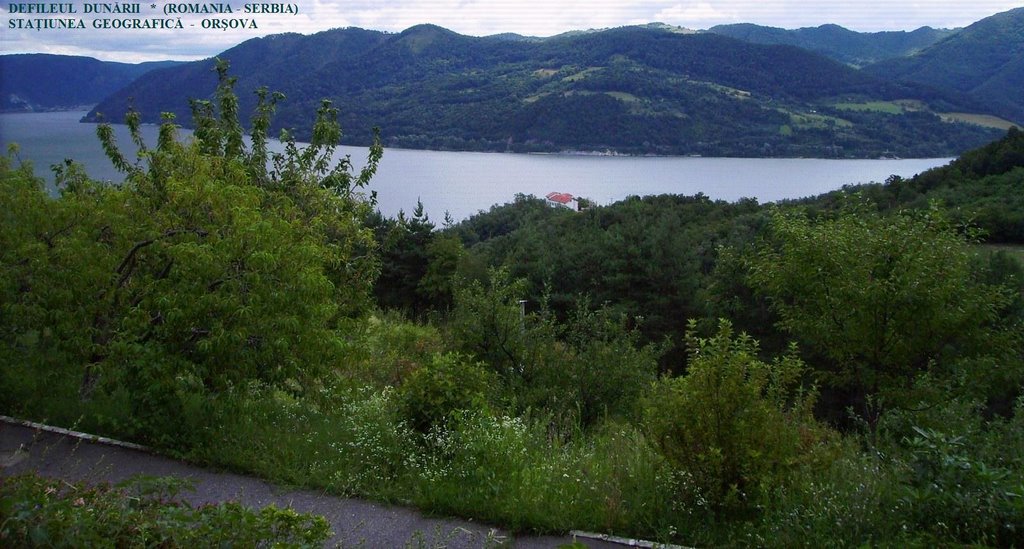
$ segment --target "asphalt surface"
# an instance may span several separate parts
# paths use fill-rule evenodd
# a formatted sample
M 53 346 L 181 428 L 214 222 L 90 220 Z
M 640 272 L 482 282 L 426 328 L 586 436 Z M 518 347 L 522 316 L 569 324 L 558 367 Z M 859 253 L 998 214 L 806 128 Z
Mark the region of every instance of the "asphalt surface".
M 320 492 L 279 487 L 254 477 L 208 470 L 145 451 L 92 441 L 0 421 L 0 476 L 34 471 L 43 476 L 63 479 L 71 482 L 114 483 L 138 475 L 166 476 L 191 479 L 196 491 L 182 493 L 181 497 L 194 505 L 232 501 L 254 508 L 260 508 L 272 504 L 302 512 L 323 515 L 331 524 L 334 535 L 327 546 L 378 548 L 405 547 L 470 548 L 504 546 L 520 548 L 553 548 L 573 542 L 573 536 L 512 536 L 506 531 L 466 520 L 431 518 L 411 509 L 327 495 Z M 578 542 L 595 549 L 623 548 L 622 544 L 587 538 L 575 538 Z

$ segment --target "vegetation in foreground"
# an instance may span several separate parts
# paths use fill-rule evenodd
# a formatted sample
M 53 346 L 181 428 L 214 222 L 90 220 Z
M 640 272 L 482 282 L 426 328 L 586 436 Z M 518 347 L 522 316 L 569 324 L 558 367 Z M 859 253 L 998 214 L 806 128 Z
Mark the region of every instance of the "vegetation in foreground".
M 1020 132 L 963 158 L 943 172 L 787 205 L 724 204 L 701 197 L 639 197 L 580 213 L 553 210 L 528 197 L 439 232 L 421 212 L 384 220 L 361 193 L 381 154 L 375 146 L 363 171 L 329 162 L 340 133 L 331 104 L 321 105 L 311 146 L 273 155 L 265 150 L 269 119 L 281 97 L 261 92 L 249 147 L 243 145 L 232 82 L 223 66 L 215 102 L 194 102 L 195 139 L 180 143 L 168 119 L 154 149 L 137 140 L 138 158 L 127 159 L 101 126 L 101 139 L 126 181 L 115 188 L 90 181 L 73 162 L 56 168 L 62 196 L 50 198 L 29 167 L 0 160 L 0 263 L 0 411 L 156 445 L 171 454 L 280 481 L 490 521 L 521 531 L 593 530 L 696 545 L 1024 545 L 1024 452 L 1024 387 L 1022 266 L 1004 253 L 977 255 L 977 234 L 929 199 L 972 197 L 977 181 L 999 180 L 992 192 L 1021 188 Z M 1015 235 L 1012 213 L 990 216 Z M 128 115 L 136 137 L 139 118 Z
M 186 487 L 183 480 L 138 477 L 116 485 L 91 486 L 29 475 L 0 477 L 0 543 L 8 547 L 155 547 L 178 548 L 225 545 L 254 547 L 263 546 L 304 548 L 321 547 L 331 535 L 327 521 L 323 517 L 301 514 L 289 509 L 279 509 L 272 505 L 255 511 L 231 502 L 195 507 L 180 499 L 179 492 Z

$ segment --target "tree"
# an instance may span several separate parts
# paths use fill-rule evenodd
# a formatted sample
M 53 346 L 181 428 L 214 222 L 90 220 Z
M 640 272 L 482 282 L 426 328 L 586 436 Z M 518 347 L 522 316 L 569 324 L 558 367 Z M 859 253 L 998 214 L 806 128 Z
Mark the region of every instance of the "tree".
M 977 282 L 972 269 L 971 234 L 958 231 L 938 209 L 884 216 L 862 205 L 855 205 L 840 212 L 836 217 L 813 221 L 796 212 L 777 211 L 770 224 L 769 237 L 748 260 L 750 284 L 767 299 L 780 318 L 778 325 L 811 353 L 811 360 L 827 386 L 847 392 L 847 403 L 863 406 L 866 396 L 883 393 L 895 403 L 918 375 L 931 371 L 949 379 L 958 361 L 971 356 L 1008 354 L 1012 349 L 1000 324 L 1000 313 L 1009 302 L 1006 289 Z
M 244 146 L 226 65 L 220 63 L 219 115 L 207 104 L 198 104 L 195 139 L 179 142 L 172 120 L 166 118 L 155 150 L 142 143 L 137 114 L 129 113 L 127 121 L 138 150 L 136 163 L 129 162 L 119 149 L 108 126 L 99 126 L 99 138 L 115 165 L 127 174 L 120 187 L 90 182 L 74 164 L 57 171 L 63 194 L 56 200 L 48 199 L 38 180 L 2 165 L 2 193 L 10 210 L 3 218 L 4 234 L 15 235 L 11 248 L 3 254 L 4 315 L 1 321 L 2 345 L 46 371 L 79 371 L 79 396 L 85 401 L 98 394 L 125 394 L 139 435 L 156 444 L 184 443 L 196 432 L 182 423 L 202 420 L 205 399 L 247 382 L 305 384 L 324 374 L 340 356 L 345 319 L 362 315 L 370 303 L 370 290 L 377 266 L 372 235 L 361 223 L 371 204 L 357 190 L 368 181 L 380 157 L 380 147 L 371 149 L 368 167 L 355 176 L 347 159 L 336 165 L 330 161 L 340 135 L 334 110 L 326 102 L 318 114 L 313 142 L 302 150 L 285 135 L 285 152 L 273 155 L 272 168 L 266 165 L 265 138 L 258 121 L 251 149 Z M 257 119 L 273 110 L 263 105 Z
M 399 309 L 408 313 L 421 313 L 427 308 L 428 300 L 418 289 L 428 270 L 430 244 L 434 239 L 434 225 L 424 211 L 422 203 L 418 201 L 412 217 L 407 219 L 402 211 L 395 220 L 381 221 L 379 229 L 381 244 L 381 271 L 374 289 L 380 307 Z
M 490 269 L 486 284 L 477 281 L 457 283 L 454 296 L 454 307 L 449 319 L 449 328 L 459 349 L 487 363 L 499 374 L 507 378 L 516 377 L 522 370 L 527 355 L 527 340 L 526 325 L 520 302 L 525 293 L 525 280 L 513 280 L 506 269 Z
M 427 245 L 427 268 L 417 287 L 417 291 L 435 310 L 447 310 L 452 304 L 455 287 L 456 276 L 460 264 L 465 256 L 466 252 L 460 240 L 452 234 L 441 234 L 434 236 Z

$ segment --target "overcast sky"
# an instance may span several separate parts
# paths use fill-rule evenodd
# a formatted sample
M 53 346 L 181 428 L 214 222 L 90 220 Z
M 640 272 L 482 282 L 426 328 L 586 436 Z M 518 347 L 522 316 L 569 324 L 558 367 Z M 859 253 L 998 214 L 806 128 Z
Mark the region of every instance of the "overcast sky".
M 394 0 L 387 1 L 355 0 L 346 1 L 292 0 L 298 15 L 254 15 L 242 13 L 244 2 L 229 2 L 234 14 L 219 17 L 256 20 L 257 29 L 227 31 L 202 29 L 200 16 L 183 17 L 183 30 L 99 30 L 92 27 L 93 14 L 85 14 L 82 0 L 71 0 L 87 28 L 83 30 L 21 30 L 10 27 L 15 19 L 34 19 L 41 16 L 12 13 L 11 4 L 6 0 L 0 6 L 3 27 L 0 53 L 49 53 L 92 56 L 106 61 L 193 60 L 212 56 L 246 39 L 284 32 L 312 33 L 333 28 L 350 26 L 397 32 L 419 23 L 433 23 L 463 34 L 478 36 L 507 32 L 544 37 L 570 30 L 611 27 L 658 22 L 703 30 L 714 25 L 745 22 L 791 29 L 833 23 L 861 32 L 912 30 L 922 26 L 942 28 L 963 27 L 988 16 L 1021 6 L 1021 0 L 930 0 L 918 1 L 884 0 L 835 1 L 819 0 Z M 165 4 L 179 4 L 162 0 L 140 4 L 141 14 L 114 17 L 160 17 Z

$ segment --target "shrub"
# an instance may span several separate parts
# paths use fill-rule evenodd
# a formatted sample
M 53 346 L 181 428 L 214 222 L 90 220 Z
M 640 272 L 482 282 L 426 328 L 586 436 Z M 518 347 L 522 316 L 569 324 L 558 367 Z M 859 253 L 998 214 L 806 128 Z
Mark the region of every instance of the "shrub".
M 907 438 L 904 442 L 909 451 L 911 474 L 904 493 L 912 519 L 921 530 L 930 532 L 941 538 L 969 542 L 992 543 L 1003 546 L 1019 545 L 1024 539 L 1024 484 L 1005 468 L 991 466 L 978 459 L 969 448 L 965 437 L 945 433 L 935 430 L 917 428 L 915 436 Z
M 981 403 L 951 397 L 948 402 L 922 411 L 892 411 L 883 416 L 881 424 L 886 429 L 880 442 L 884 451 L 905 469 L 899 491 L 907 509 L 904 514 L 914 529 L 943 539 L 1008 546 L 1024 543 L 1024 458 L 1009 448 L 1020 448 L 1024 435 L 1024 400 L 1018 400 L 1014 415 L 1007 419 L 997 417 L 987 420 L 983 416 Z
M 490 395 L 498 381 L 495 375 L 481 365 L 458 353 L 435 354 L 430 363 L 412 373 L 400 389 L 400 407 L 404 416 L 413 428 L 424 433 L 446 422 L 453 412 L 462 410 L 486 412 L 489 408 Z
M 519 299 L 525 295 L 525 281 L 520 279 L 513 280 L 506 269 L 493 269 L 488 272 L 487 282 L 458 280 L 454 292 L 454 306 L 450 316 L 448 325 L 455 347 L 464 352 L 470 353 L 483 361 L 499 374 L 507 378 L 517 376 L 521 371 L 527 355 L 526 343 L 529 339 L 526 332 L 526 324 Z
M 616 317 L 605 307 L 591 312 L 585 302 L 580 302 L 565 324 L 560 340 L 554 340 L 554 329 L 548 338 L 536 338 L 529 343 L 533 351 L 524 371 L 525 391 L 524 402 L 535 409 L 542 409 L 554 416 L 556 423 L 591 426 L 606 418 L 615 417 L 635 421 L 639 411 L 639 401 L 656 379 L 657 362 L 660 351 L 655 345 L 640 346 L 638 330 L 627 328 L 625 316 Z
M 114 186 L 88 180 L 81 168 L 70 162 L 58 170 L 59 199 L 49 199 L 41 180 L 0 161 L 0 234 L 0 359 L 26 360 L 39 375 L 80 379 L 77 396 L 84 406 L 92 399 L 124 394 L 141 440 L 163 447 L 190 446 L 196 442 L 181 417 L 208 416 L 204 402 L 253 379 L 267 384 L 312 383 L 338 361 L 345 342 L 338 332 L 344 321 L 366 313 L 377 263 L 372 234 L 361 222 L 372 204 L 360 194 L 381 157 L 379 145 L 371 148 L 366 166 L 356 175 L 348 159 L 331 162 L 340 134 L 336 111 L 326 103 L 318 112 L 310 145 L 301 149 L 284 135 L 285 152 L 272 154 L 273 169 L 268 170 L 266 127 L 273 107 L 262 94 L 249 147 L 245 146 L 227 65 L 219 64 L 218 109 L 208 102 L 196 102 L 194 140 L 178 142 L 172 116 L 160 127 L 157 147 L 150 149 L 143 144 L 138 113 L 128 113 L 127 126 L 138 149 L 138 163 L 131 164 L 116 145 L 110 125 L 98 126 L 101 144 L 115 166 L 127 176 L 122 185 Z M 34 414 L 29 385 L 1 375 L 0 390 L 11 388 L 24 396 L 0 399 L 3 406 Z
M 428 324 L 419 324 L 409 321 L 394 313 L 384 313 L 367 317 L 366 322 L 360 321 L 353 327 L 361 332 L 353 342 L 350 356 L 357 358 L 341 366 L 342 374 L 358 383 L 368 383 L 376 387 L 398 386 L 413 372 L 430 362 L 432 356 L 442 349 L 441 337 L 436 328 Z
M 729 322 L 721 321 L 717 335 L 709 339 L 695 338 L 692 321 L 687 337 L 690 347 L 690 365 L 687 375 L 659 381 L 644 405 L 645 426 L 651 438 L 671 464 L 688 476 L 698 496 L 716 511 L 737 510 L 744 507 L 767 487 L 797 466 L 821 462 L 828 457 L 829 431 L 812 418 L 813 393 L 796 390 L 805 365 L 792 353 L 769 364 L 757 359 L 758 343 L 744 334 L 734 336 Z

